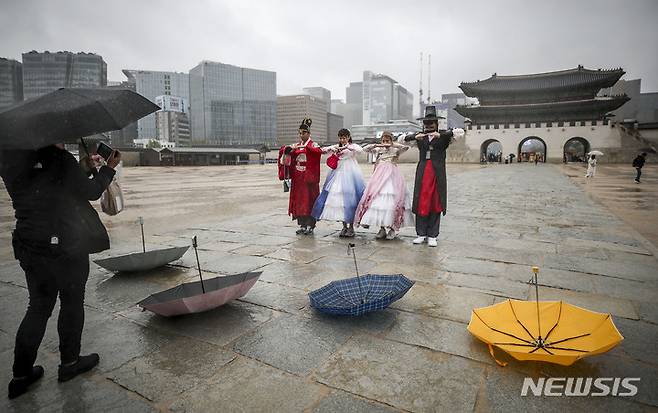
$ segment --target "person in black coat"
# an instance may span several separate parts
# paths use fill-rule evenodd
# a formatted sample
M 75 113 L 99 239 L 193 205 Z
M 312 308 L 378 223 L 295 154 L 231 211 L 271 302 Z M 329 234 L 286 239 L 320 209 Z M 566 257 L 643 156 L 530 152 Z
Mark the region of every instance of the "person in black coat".
M 412 210 L 416 217 L 416 228 L 417 238 L 413 240 L 413 244 L 421 244 L 427 241 L 429 246 L 436 247 L 439 233 L 441 215 L 445 215 L 447 209 L 446 176 L 445 163 L 446 151 L 452 140 L 453 134 L 452 130 L 438 132 L 438 118 L 435 106 L 428 105 L 425 110 L 425 117 L 418 119 L 423 121 L 423 132 L 407 138 L 415 139 L 419 150 L 419 160 L 416 170 Z
M 94 353 L 80 357 L 80 344 L 84 321 L 84 302 L 85 286 L 89 273 L 89 254 L 109 249 L 109 237 L 97 213 L 88 201 L 98 199 L 111 182 L 121 156 L 116 150 L 98 171 L 87 161 L 87 171 L 93 171 L 92 178 L 62 145 L 53 145 L 36 151 L 20 150 L 8 150 L 0 152 L 0 175 L 11 198 L 16 218 L 16 227 L 12 234 L 14 254 L 25 273 L 29 297 L 28 309 L 17 331 L 14 353 L 13 376 L 8 389 L 10 399 L 27 392 L 29 385 L 43 376 L 43 367 L 34 365 L 47 323 L 59 295 L 60 307 L 58 322 L 59 345 L 61 360 L 58 373 L 58 381 L 67 381 L 98 364 L 99 356 Z
M 636 169 L 637 173 L 634 182 L 639 184 L 640 183 L 641 171 L 642 167 L 644 166 L 647 154 L 648 153 L 644 152 L 640 154 L 633 160 L 632 165 Z

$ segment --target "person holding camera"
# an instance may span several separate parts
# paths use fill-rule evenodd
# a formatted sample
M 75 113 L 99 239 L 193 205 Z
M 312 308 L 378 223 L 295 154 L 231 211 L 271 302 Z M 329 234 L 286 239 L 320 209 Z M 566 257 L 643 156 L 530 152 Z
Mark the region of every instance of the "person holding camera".
M 447 206 L 445 158 L 447 149 L 452 140 L 453 130 L 441 132 L 438 129 L 438 120 L 441 118 L 436 115 L 436 106 L 428 105 L 425 109 L 425 117 L 417 119 L 423 121 L 423 131 L 419 133 L 406 138 L 405 140 L 416 140 L 419 151 L 419 160 L 416 171 L 412 210 L 416 217 L 416 228 L 417 238 L 413 240 L 413 244 L 421 244 L 426 242 L 431 247 L 436 247 L 439 233 L 441 215 L 445 215 Z M 454 129 L 456 133 L 464 134 L 462 129 Z
M 89 273 L 89 254 L 109 249 L 109 237 L 97 213 L 89 201 L 99 199 L 112 180 L 121 157 L 119 151 L 112 151 L 107 158 L 107 165 L 96 169 L 89 158 L 83 158 L 83 165 L 79 164 L 71 153 L 67 152 L 62 143 L 35 150 L 9 150 L 0 152 L 0 173 L 12 201 L 16 219 L 16 227 L 12 234 L 14 254 L 25 273 L 29 298 L 27 311 L 17 331 L 14 352 L 13 377 L 8 387 L 8 398 L 15 398 L 26 392 L 31 384 L 40 379 L 44 372 L 42 367 L 34 364 L 50 316 L 59 296 L 60 306 L 58 322 L 59 346 L 61 361 L 58 371 L 58 381 L 67 381 L 97 365 L 99 361 L 99 354 L 80 355 L 81 337 L 84 324 L 84 304 L 85 286 Z

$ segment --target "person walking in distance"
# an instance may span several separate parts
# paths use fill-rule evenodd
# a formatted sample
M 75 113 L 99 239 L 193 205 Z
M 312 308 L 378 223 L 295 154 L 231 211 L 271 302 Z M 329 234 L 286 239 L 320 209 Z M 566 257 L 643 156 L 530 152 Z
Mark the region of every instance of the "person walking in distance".
M 590 157 L 588 161 L 588 166 L 587 171 L 585 177 L 587 178 L 591 178 L 595 176 L 596 172 L 596 168 L 597 164 L 596 155 L 590 155 Z
M 641 171 L 645 163 L 647 154 L 648 153 L 644 152 L 640 154 L 633 160 L 632 166 L 636 169 L 636 177 L 634 181 L 634 182 L 638 184 L 640 183 Z

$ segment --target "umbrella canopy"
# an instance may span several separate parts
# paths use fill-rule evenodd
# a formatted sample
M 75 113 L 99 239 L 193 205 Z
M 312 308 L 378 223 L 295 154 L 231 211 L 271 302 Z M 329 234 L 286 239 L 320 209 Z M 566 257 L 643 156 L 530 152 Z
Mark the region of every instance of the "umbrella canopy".
M 125 89 L 83 89 L 62 88 L 42 96 L 28 100 L 0 113 L 0 149 L 36 149 L 60 142 L 74 142 L 79 138 L 108 131 L 120 129 L 141 118 L 160 109 L 159 107 L 144 97 L 132 91 Z
M 319 289 L 309 293 L 311 306 L 322 312 L 330 314 L 358 316 L 368 312 L 384 309 L 397 300 L 404 296 L 414 283 L 401 274 L 393 275 L 366 274 L 358 277 L 334 281 Z
M 174 247 L 144 252 L 135 253 L 95 260 L 93 261 L 100 266 L 110 271 L 117 272 L 125 272 L 146 271 L 163 266 L 182 257 L 189 248 L 188 245 L 183 247 Z
M 596 150 L 592 151 L 591 151 L 586 154 L 589 155 L 603 156 L 604 154 L 603 152 Z
M 518 360 L 529 360 L 549 362 L 567 366 L 572 364 L 581 358 L 605 352 L 616 346 L 623 338 L 615 326 L 610 315 L 591 311 L 567 303 L 547 301 L 539 302 L 538 309 L 535 302 L 514 300 L 511 299 L 488 307 L 474 309 L 468 327 L 469 332 L 487 344 L 496 346 Z M 539 320 L 537 315 L 539 310 Z
M 243 296 L 251 289 L 260 276 L 262 272 L 248 272 L 240 274 L 218 277 L 201 281 L 182 284 L 178 286 L 152 295 L 137 304 L 143 308 L 163 316 L 171 316 L 203 312 L 216 308 L 230 301 Z
M 539 301 L 538 292 L 538 267 L 532 267 L 536 298 L 534 302 L 529 301 L 509 300 L 487 307 L 474 309 L 467 330 L 476 337 L 488 344 L 490 353 L 495 358 L 492 346 L 496 346 L 518 360 L 526 360 L 543 361 L 568 366 L 581 358 L 605 352 L 616 346 L 623 338 L 612 321 L 611 315 L 591 311 L 559 301 Z M 507 365 L 497 360 L 500 365 Z

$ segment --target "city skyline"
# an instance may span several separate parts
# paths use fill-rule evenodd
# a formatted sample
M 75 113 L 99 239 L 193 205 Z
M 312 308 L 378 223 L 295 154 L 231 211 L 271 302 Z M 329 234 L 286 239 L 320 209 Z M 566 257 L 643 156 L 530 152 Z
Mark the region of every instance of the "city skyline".
M 529 5 L 518 1 L 491 2 L 475 1 L 464 5 L 438 2 L 420 1 L 404 6 L 390 1 L 337 4 L 309 4 L 294 1 L 272 4 L 262 2 L 245 7 L 236 1 L 194 4 L 167 1 L 156 3 L 146 1 L 135 4 L 120 0 L 109 8 L 72 0 L 53 3 L 30 0 L 5 5 L 0 21 L 0 33 L 3 40 L 0 56 L 18 60 L 23 52 L 64 50 L 93 52 L 103 56 L 108 64 L 108 81 L 123 81 L 121 69 L 134 68 L 157 71 L 187 71 L 205 59 L 239 66 L 277 72 L 277 92 L 282 95 L 299 93 L 304 86 L 317 85 L 330 89 L 334 98 L 344 99 L 344 88 L 366 69 L 391 76 L 414 95 L 414 113 L 418 112 L 419 52 L 432 55 L 431 87 L 427 86 L 427 63 L 423 69 L 424 96 L 430 88 L 433 97 L 458 91 L 459 82 L 488 78 L 494 72 L 506 75 L 543 72 L 572 68 L 579 64 L 593 68 L 624 67 L 627 79 L 642 78 L 643 92 L 658 91 L 658 57 L 651 51 L 658 31 L 653 22 L 658 15 L 658 2 L 587 1 Z M 143 29 L 170 21 L 173 15 L 175 32 Z M 30 15 L 31 23 L 27 29 L 20 25 L 21 15 Z M 426 14 L 436 17 L 424 21 Z M 323 16 L 321 25 L 316 16 Z

